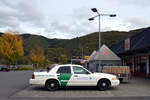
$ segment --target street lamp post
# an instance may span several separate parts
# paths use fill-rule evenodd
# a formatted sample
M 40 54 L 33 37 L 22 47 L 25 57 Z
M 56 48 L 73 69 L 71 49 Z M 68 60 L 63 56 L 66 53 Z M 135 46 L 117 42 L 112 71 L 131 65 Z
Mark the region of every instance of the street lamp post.
M 84 50 L 83 52 L 84 48 L 82 46 L 82 58 L 80 59 L 84 60 Z
M 95 12 L 99 15 L 97 15 L 88 19 L 90 21 L 94 20 L 94 18 L 99 17 L 99 50 L 101 47 L 101 29 L 100 31 L 101 27 L 100 29 L 101 25 L 100 20 L 101 16 L 107 16 L 112 17 L 116 17 L 116 14 L 100 14 L 96 8 L 95 8 L 90 9 L 94 12 Z
M 100 14 L 96 8 L 92 8 L 91 10 L 96 13 L 97 13 L 97 15 L 88 19 L 90 21 L 94 20 L 94 18 L 99 17 L 99 51 L 101 47 L 101 30 L 100 32 L 101 23 L 100 25 L 101 16 L 105 16 L 114 17 L 117 15 L 115 14 Z M 99 62 L 99 68 L 100 66 L 100 60 Z M 98 71 L 98 70 L 97 69 L 97 71 Z

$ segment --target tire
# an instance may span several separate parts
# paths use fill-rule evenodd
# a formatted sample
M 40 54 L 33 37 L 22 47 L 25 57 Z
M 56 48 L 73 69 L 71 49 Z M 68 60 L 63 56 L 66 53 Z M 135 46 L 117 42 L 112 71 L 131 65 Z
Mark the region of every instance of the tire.
M 54 91 L 58 90 L 59 86 L 59 85 L 58 81 L 54 80 L 50 80 L 46 81 L 46 85 L 45 83 L 46 88 L 50 91 Z
M 8 72 L 8 69 L 3 70 L 6 72 Z
M 110 84 L 108 80 L 101 80 L 99 81 L 97 86 L 99 90 L 103 91 L 108 89 L 110 86 Z
M 123 78 L 119 78 L 121 84 L 122 82 L 123 84 Z
M 4 68 L 2 68 L 1 71 L 4 71 Z

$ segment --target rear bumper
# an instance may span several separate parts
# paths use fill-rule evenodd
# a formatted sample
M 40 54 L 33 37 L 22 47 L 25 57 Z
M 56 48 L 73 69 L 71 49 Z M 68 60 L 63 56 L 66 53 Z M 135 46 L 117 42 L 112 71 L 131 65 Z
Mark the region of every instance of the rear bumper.
M 29 84 L 34 85 L 45 85 L 45 84 L 44 80 L 31 79 L 29 80 Z
M 111 83 L 111 87 L 115 87 L 119 85 L 120 83 L 120 81 L 118 80 L 112 80 Z

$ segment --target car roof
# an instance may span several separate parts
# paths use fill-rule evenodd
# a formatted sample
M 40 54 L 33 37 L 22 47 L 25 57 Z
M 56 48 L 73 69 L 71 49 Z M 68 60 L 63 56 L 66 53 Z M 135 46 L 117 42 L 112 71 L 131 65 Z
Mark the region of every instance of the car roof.
M 80 66 L 82 65 L 72 64 L 61 64 L 63 65 L 58 65 L 59 67 L 66 66 Z

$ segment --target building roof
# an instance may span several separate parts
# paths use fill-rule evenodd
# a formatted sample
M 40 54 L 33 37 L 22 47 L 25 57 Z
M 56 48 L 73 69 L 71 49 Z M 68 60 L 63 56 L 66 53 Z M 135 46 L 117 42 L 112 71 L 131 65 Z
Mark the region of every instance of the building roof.
M 93 61 L 96 54 L 96 50 L 94 50 L 90 56 L 87 61 Z
M 129 38 L 130 42 L 129 43 L 130 47 L 129 50 L 125 50 L 125 40 L 124 40 L 117 44 L 112 46 L 111 49 L 113 51 L 117 54 L 121 54 L 129 52 L 133 52 L 138 50 L 142 50 L 145 49 L 143 50 L 150 49 L 150 27 L 143 30 L 143 31 L 136 34 L 137 35 L 132 36 Z
M 100 61 L 105 60 L 122 60 L 113 52 L 105 45 L 104 45 L 99 49 L 101 50 L 98 50 L 93 60 L 102 60 Z

